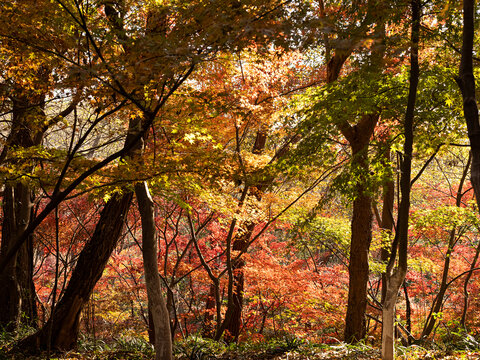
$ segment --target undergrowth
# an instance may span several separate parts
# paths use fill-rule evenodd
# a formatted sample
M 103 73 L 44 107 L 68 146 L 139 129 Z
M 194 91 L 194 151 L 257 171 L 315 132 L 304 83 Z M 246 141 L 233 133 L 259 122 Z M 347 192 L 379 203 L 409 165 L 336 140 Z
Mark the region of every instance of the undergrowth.
M 346 344 L 339 341 L 334 345 L 314 342 L 288 335 L 275 338 L 247 341 L 236 344 L 228 344 L 222 341 L 216 341 L 198 336 L 190 336 L 182 340 L 176 341 L 174 345 L 174 358 L 180 360 L 266 360 L 270 359 L 283 360 L 319 360 L 323 359 L 334 360 L 348 359 L 363 360 L 380 358 L 380 349 L 364 343 L 353 345 Z M 141 336 L 123 336 L 115 337 L 109 341 L 97 338 L 82 336 L 79 340 L 77 349 L 69 352 L 51 355 L 50 359 L 84 359 L 107 360 L 125 359 L 140 360 L 149 360 L 154 358 L 154 347 Z M 445 338 L 438 342 L 427 342 L 406 347 L 399 344 L 396 345 L 398 359 L 412 360 L 435 359 L 480 359 L 480 342 L 472 334 L 458 333 Z M 45 353 L 35 356 L 26 357 L 19 354 L 7 354 L 8 350 L 17 339 L 31 333 L 34 329 L 24 329 L 14 334 L 0 331 L 0 360 L 12 359 L 19 360 L 27 359 L 32 360 L 43 359 L 47 357 Z

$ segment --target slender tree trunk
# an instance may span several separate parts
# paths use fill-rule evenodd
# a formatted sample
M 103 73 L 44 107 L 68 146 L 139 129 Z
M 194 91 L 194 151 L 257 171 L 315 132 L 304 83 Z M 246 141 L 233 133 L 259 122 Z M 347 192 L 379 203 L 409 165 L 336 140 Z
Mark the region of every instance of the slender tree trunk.
M 463 0 L 463 41 L 461 53 L 461 62 L 457 79 L 457 83 L 462 93 L 464 114 L 467 127 L 471 150 L 472 157 L 471 172 L 471 182 L 474 190 L 477 206 L 480 212 L 480 129 L 478 109 L 476 100 L 475 83 L 475 78 L 473 72 L 473 49 L 475 25 L 474 23 L 475 9 L 475 0 Z M 466 311 L 466 305 L 468 301 L 467 293 L 465 289 L 465 297 L 464 314 Z M 475 260 L 479 256 L 475 255 Z
M 243 296 L 245 284 L 244 271 L 245 262 L 241 257 L 239 259 L 232 261 L 232 267 L 231 272 L 234 278 L 228 283 L 229 288 L 228 291 L 230 295 L 228 301 L 224 321 L 219 331 L 216 335 L 218 339 L 225 331 L 225 341 L 230 342 L 237 341 L 240 333 L 243 302 Z M 247 221 L 239 226 L 239 230 L 233 240 L 232 250 L 236 252 L 244 252 L 247 248 L 251 237 L 256 225 L 255 221 Z M 261 154 L 265 147 L 267 135 L 265 130 L 258 130 L 252 152 L 255 154 Z M 257 201 L 261 200 L 263 192 L 271 181 L 268 181 L 263 184 L 258 184 L 249 189 L 249 196 L 255 197 Z M 286 152 L 282 152 L 279 156 L 285 156 Z
M 400 288 L 404 281 L 407 270 L 408 242 L 408 235 L 411 181 L 411 170 L 413 146 L 413 123 L 417 91 L 419 75 L 418 54 L 418 49 L 421 13 L 421 6 L 419 0 L 411 0 L 412 15 L 411 50 L 411 63 L 409 92 L 404 124 L 404 130 L 405 136 L 403 160 L 400 167 L 401 173 L 400 183 L 401 197 L 399 208 L 396 233 L 392 248 L 390 260 L 387 266 L 386 275 L 386 282 L 387 288 L 382 310 L 382 360 L 395 360 L 395 355 L 394 338 L 395 306 Z M 396 255 L 398 249 L 398 266 L 394 269 L 397 256 Z
M 465 279 L 463 289 L 464 287 L 464 301 L 461 320 L 460 321 L 460 325 L 467 331 L 466 321 L 466 317 L 468 308 L 469 300 L 468 285 L 474 270 L 476 267 L 477 262 L 480 254 L 480 241 L 476 249 L 474 257 L 470 266 L 470 269 Z
M 442 276 L 439 291 L 433 303 L 420 338 L 425 340 L 431 333 L 434 328 L 436 321 L 434 314 L 438 313 L 442 308 L 444 296 L 448 286 L 448 278 L 449 268 L 454 247 L 457 241 L 457 232 L 454 226 L 450 231 L 447 251 L 445 257 Z M 456 206 L 460 207 L 463 194 L 463 186 L 470 166 L 471 156 L 470 154 L 467 164 L 464 170 L 457 190 L 456 201 Z
M 410 298 L 408 292 L 408 290 L 405 279 L 402 286 L 403 287 L 405 299 L 406 307 L 405 313 L 406 321 L 407 339 L 407 345 L 411 345 L 414 340 L 415 340 L 412 334 L 412 326 L 411 317 L 412 311 Z
M 385 298 L 382 309 L 382 359 L 386 360 L 389 359 L 395 359 L 394 337 L 395 331 L 395 308 L 398 292 L 403 282 L 406 272 L 396 271 L 392 276 L 388 276 L 386 280 L 386 291 Z
M 170 328 L 170 318 L 162 292 L 161 281 L 158 271 L 157 248 L 154 212 L 154 204 L 149 192 L 146 182 L 135 184 L 135 193 L 137 198 L 139 211 L 141 216 L 142 226 L 142 251 L 144 266 L 145 278 L 149 307 L 153 318 L 155 337 L 155 344 L 156 360 L 172 360 L 172 340 Z
M 387 182 L 383 187 L 383 203 L 381 220 L 381 224 L 379 224 L 382 230 L 382 237 L 387 237 L 391 240 L 393 228 L 394 223 L 393 220 L 393 213 L 395 193 L 395 184 L 393 179 Z M 391 245 L 391 241 L 387 243 L 383 243 L 380 252 L 380 260 L 384 263 L 388 262 L 389 254 L 389 249 Z M 382 286 L 381 303 L 383 303 L 386 295 L 387 286 L 386 281 L 386 275 L 385 272 L 382 276 Z M 389 147 L 385 155 L 385 164 L 391 160 L 391 152 Z

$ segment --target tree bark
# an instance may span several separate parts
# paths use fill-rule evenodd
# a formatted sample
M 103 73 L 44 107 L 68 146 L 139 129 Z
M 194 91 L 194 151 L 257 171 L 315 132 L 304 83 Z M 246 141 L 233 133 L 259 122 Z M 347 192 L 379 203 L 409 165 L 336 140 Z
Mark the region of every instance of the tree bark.
M 18 348 L 34 350 L 45 350 L 48 346 L 48 329 L 52 325 L 51 349 L 68 350 L 73 348 L 76 344 L 78 336 L 80 315 L 84 305 L 87 303 L 95 285 L 100 278 L 111 254 L 115 247 L 122 232 L 124 221 L 131 203 L 133 195 L 130 191 L 122 195 L 114 195 L 105 205 L 93 235 L 82 250 L 80 254 L 67 287 L 63 296 L 55 308 L 54 319 L 50 318 L 40 331 L 20 342 Z
M 366 334 L 366 321 L 365 316 L 367 304 L 367 290 L 369 275 L 368 257 L 372 236 L 372 224 L 373 220 L 372 199 L 367 190 L 369 168 L 368 153 L 368 146 L 379 116 L 375 114 L 363 116 L 359 123 L 342 131 L 352 149 L 352 156 L 351 165 L 355 172 L 361 173 L 355 189 L 356 194 L 353 204 L 353 211 L 351 223 L 351 239 L 349 263 L 349 289 L 344 338 L 346 342 L 353 343 L 362 340 Z
M 446 251 L 443 269 L 442 278 L 437 296 L 435 298 L 427 318 L 420 338 L 425 339 L 430 335 L 434 328 L 436 322 L 436 318 L 435 314 L 439 312 L 443 305 L 443 301 L 448 285 L 448 276 L 451 259 L 451 254 L 453 253 L 454 247 L 457 241 L 457 230 L 454 226 L 450 231 L 447 251 Z M 456 201 L 456 206 L 460 207 L 463 194 L 463 187 L 470 165 L 470 155 L 468 161 L 464 170 L 457 190 Z
M 224 321 L 215 338 L 219 338 L 225 332 L 225 341 L 230 342 L 237 341 L 240 333 L 243 302 L 243 296 L 245 284 L 244 271 L 245 262 L 241 257 L 239 259 L 232 261 L 230 272 L 232 273 L 232 281 L 229 281 L 229 287 L 228 291 L 229 295 Z M 249 244 L 249 242 L 256 225 L 255 221 L 246 221 L 240 225 L 237 233 L 233 240 L 232 250 L 236 252 L 245 252 Z M 261 154 L 265 147 L 267 135 L 265 130 L 258 130 L 252 152 L 254 154 Z M 261 184 L 256 184 L 249 189 L 249 196 L 254 197 L 260 202 L 263 193 L 271 181 L 271 180 Z
M 368 154 L 368 146 L 379 117 L 379 114 L 364 114 L 358 123 L 352 126 L 347 121 L 337 124 L 339 130 L 347 140 L 352 150 L 352 156 L 351 165 L 355 172 L 361 174 L 356 186 L 351 225 L 351 238 L 349 272 L 349 291 L 344 336 L 346 342 L 353 343 L 363 339 L 366 334 L 366 322 L 365 317 L 367 302 L 367 289 L 369 274 L 368 256 L 372 237 L 372 223 L 373 219 L 372 200 L 367 190 L 369 169 Z M 353 45 L 346 49 L 336 49 L 335 54 L 327 63 L 327 84 L 336 81 L 345 62 L 354 50 Z M 372 60 L 381 64 L 384 50 L 384 46 L 379 46 L 372 54 Z M 383 21 L 380 15 L 378 27 L 379 31 L 383 31 Z
M 154 327 L 156 360 L 172 360 L 172 341 L 170 327 L 170 318 L 162 292 L 160 277 L 158 271 L 157 249 L 154 213 L 154 204 L 149 192 L 146 182 L 135 184 L 135 192 L 142 223 L 142 252 L 144 265 L 145 279 L 149 306 L 153 319 Z
M 115 248 L 122 233 L 124 223 L 133 198 L 133 193 L 127 189 L 123 189 L 123 193 L 115 193 L 106 203 L 101 213 L 93 235 L 88 241 L 79 256 L 71 277 L 63 295 L 54 310 L 54 319 L 50 318 L 40 330 L 20 342 L 17 347 L 32 351 L 48 349 L 48 332 L 51 325 L 51 349 L 66 350 L 72 349 L 76 345 L 79 329 L 79 320 L 82 309 L 87 302 L 96 284 L 100 278 L 111 254 Z M 130 147 L 133 140 L 137 138 L 141 119 L 135 118 L 130 121 L 128 134 L 125 143 L 125 147 Z M 142 142 L 138 140 L 136 144 L 131 147 L 127 157 L 133 157 L 141 148 Z
M 28 239 L 21 247 L 0 277 L 0 288 L 5 290 L 0 292 L 0 326 L 8 330 L 15 330 L 20 322 L 35 326 L 37 317 L 35 289 L 33 282 L 33 234 Z M 12 120 L 11 130 L 1 156 L 4 160 L 8 158 L 14 164 L 20 163 L 9 150 L 13 148 L 22 149 L 27 149 L 41 144 L 43 133 L 40 125 L 45 118 L 45 114 L 43 110 L 44 94 L 37 95 L 27 94 L 13 99 Z M 6 182 L 4 190 L 3 207 L 2 237 L 0 259 L 4 259 L 17 237 L 24 232 L 33 217 L 33 201 L 34 193 L 27 181 L 20 180 Z M 34 164 L 30 163 L 22 172 L 29 172 L 33 170 Z
M 459 75 L 456 79 L 462 93 L 464 114 L 468 132 L 472 156 L 471 173 L 471 182 L 474 190 L 477 206 L 480 209 L 480 129 L 478 109 L 476 100 L 475 85 L 475 78 L 473 72 L 473 51 L 474 29 L 474 22 L 475 0 L 463 0 L 463 17 L 464 21 L 463 28 L 463 41 L 461 55 L 461 59 Z
M 396 271 L 391 276 L 387 276 L 386 281 L 386 291 L 382 309 L 382 360 L 395 359 L 394 337 L 395 331 L 395 308 L 398 292 L 404 280 L 406 272 Z
M 400 167 L 401 173 L 400 181 L 401 199 L 399 207 L 396 233 L 392 246 L 391 256 L 386 271 L 386 283 L 387 287 L 382 310 L 382 360 L 395 360 L 395 355 L 394 338 L 395 306 L 400 288 L 404 281 L 407 270 L 408 244 L 408 236 L 410 201 L 412 156 L 414 135 L 413 132 L 413 123 L 419 76 L 418 49 L 421 13 L 421 5 L 419 0 L 411 0 L 412 15 L 411 48 L 411 63 L 408 98 L 404 124 L 404 130 L 405 136 L 403 160 Z M 397 249 L 398 251 L 398 265 L 394 270 L 394 266 L 397 259 Z
M 474 26 L 475 0 L 463 0 L 463 41 L 461 53 L 461 60 L 458 77 L 456 79 L 458 85 L 462 93 L 464 114 L 468 132 L 472 157 L 471 172 L 471 182 L 474 190 L 477 206 L 480 212 L 480 129 L 478 109 L 476 100 L 475 79 L 473 72 L 473 47 L 475 24 Z M 468 302 L 468 293 L 465 286 L 465 294 L 464 313 L 461 320 L 465 323 L 465 315 Z M 478 250 L 475 256 L 475 262 L 478 256 Z M 467 278 L 469 278 L 473 270 L 471 270 Z
M 389 238 L 390 242 L 383 244 L 380 250 L 380 260 L 384 263 L 388 262 L 390 243 L 394 224 L 393 217 L 393 213 L 395 193 L 395 184 L 393 179 L 387 182 L 383 187 L 383 205 L 382 210 L 381 223 L 379 224 L 383 234 L 382 235 Z M 386 295 L 387 285 L 386 273 L 382 273 L 382 284 L 381 303 L 383 303 Z M 388 144 L 388 148 L 385 155 L 385 164 L 391 160 L 391 152 Z
M 241 325 L 241 319 L 243 304 L 245 280 L 244 277 L 244 273 L 245 261 L 241 258 L 232 262 L 233 282 L 231 286 L 233 287 L 231 300 L 227 302 L 227 307 L 222 328 L 225 333 L 224 338 L 227 343 L 237 341 L 240 333 Z M 255 223 L 244 224 L 245 229 L 241 229 L 234 239 L 232 249 L 234 251 L 242 252 L 245 251 L 252 234 L 255 227 Z

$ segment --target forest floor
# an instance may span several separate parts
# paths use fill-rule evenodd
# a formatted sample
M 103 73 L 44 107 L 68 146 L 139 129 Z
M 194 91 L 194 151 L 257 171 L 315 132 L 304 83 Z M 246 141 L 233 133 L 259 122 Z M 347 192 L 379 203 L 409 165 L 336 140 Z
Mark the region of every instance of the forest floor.
M 331 345 L 314 343 L 290 337 L 265 341 L 248 341 L 237 344 L 228 344 L 194 336 L 176 342 L 174 348 L 174 358 L 178 360 L 323 360 L 360 360 L 381 359 L 379 345 L 367 345 L 363 344 L 351 345 L 339 342 Z M 15 341 L 6 341 L 0 337 L 0 360 L 39 360 L 48 358 L 54 360 L 149 360 L 154 359 L 154 353 L 152 345 L 142 337 L 136 337 L 120 338 L 113 342 L 83 338 L 79 342 L 77 350 L 61 353 L 53 354 L 49 356 L 45 353 L 35 356 L 24 355 L 21 350 L 11 353 Z M 423 346 L 413 345 L 407 347 L 397 344 L 397 359 L 408 360 L 417 360 L 480 359 L 480 343 L 475 341 L 472 337 L 467 336 L 448 343 L 428 342 Z
M 211 360 L 215 359 L 222 360 L 366 360 L 381 359 L 380 350 L 375 348 L 365 349 L 350 349 L 345 347 L 341 349 L 326 349 L 314 351 L 290 351 L 286 352 L 279 350 L 264 351 L 258 352 L 254 351 L 241 353 L 234 351 L 216 355 L 212 354 L 197 353 L 185 354 L 177 354 L 174 359 L 183 360 Z M 112 351 L 90 351 L 82 352 L 72 351 L 61 354 L 52 354 L 49 358 L 52 360 L 149 360 L 154 358 L 152 353 L 144 353 L 136 351 L 120 350 Z M 397 355 L 397 359 L 415 360 L 480 359 L 480 351 L 453 351 L 437 350 L 415 349 L 403 348 Z M 0 359 L 4 360 L 8 359 L 21 360 L 36 360 L 47 359 L 46 353 L 36 356 L 25 356 L 19 353 L 15 354 L 2 354 L 0 349 Z

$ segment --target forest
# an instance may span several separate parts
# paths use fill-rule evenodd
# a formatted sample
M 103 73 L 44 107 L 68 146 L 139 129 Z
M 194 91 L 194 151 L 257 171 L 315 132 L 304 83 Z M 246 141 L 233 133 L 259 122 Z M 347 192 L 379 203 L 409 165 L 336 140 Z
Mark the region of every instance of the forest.
M 0 359 L 8 359 L 438 359 L 480 359 L 480 125 L 475 86 L 480 73 L 479 5 L 470 0 L 4 0 L 0 2 Z

